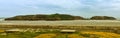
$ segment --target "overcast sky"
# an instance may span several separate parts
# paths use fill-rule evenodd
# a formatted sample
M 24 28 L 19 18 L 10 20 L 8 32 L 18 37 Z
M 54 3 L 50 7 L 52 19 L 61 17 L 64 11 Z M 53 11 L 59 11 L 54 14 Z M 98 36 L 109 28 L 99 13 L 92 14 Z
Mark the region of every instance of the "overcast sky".
M 66 14 L 77 15 L 85 17 L 98 16 L 108 16 L 119 17 L 120 19 L 120 0 L 0 0 L 0 17 L 9 17 L 17 15 L 33 14 L 48 14 L 59 13 Z

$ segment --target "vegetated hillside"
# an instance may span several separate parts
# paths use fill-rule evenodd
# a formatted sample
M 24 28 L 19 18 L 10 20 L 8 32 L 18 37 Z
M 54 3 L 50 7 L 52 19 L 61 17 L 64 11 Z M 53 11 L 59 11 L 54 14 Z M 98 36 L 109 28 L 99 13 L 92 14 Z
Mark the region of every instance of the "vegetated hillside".
M 36 15 L 22 15 L 9 18 L 4 19 L 7 20 L 81 20 L 82 19 L 83 21 L 84 18 L 79 16 L 75 16 L 64 14 L 55 14 L 47 15 L 40 14 Z
M 108 16 L 94 16 L 88 19 L 80 16 L 76 16 L 65 14 L 56 14 L 58 13 L 54 14 L 48 15 L 43 14 L 31 15 L 21 15 L 9 18 L 4 19 L 7 20 L 48 20 L 52 21 L 59 20 L 116 20 L 116 18 Z
M 94 16 L 89 19 L 93 20 L 116 20 L 116 18 L 108 16 Z

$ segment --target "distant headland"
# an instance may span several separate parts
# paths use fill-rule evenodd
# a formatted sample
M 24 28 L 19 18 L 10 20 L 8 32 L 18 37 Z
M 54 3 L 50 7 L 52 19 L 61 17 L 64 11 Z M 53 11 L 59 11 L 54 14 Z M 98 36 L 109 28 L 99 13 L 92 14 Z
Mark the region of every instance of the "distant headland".
M 89 18 L 85 18 L 80 16 L 75 16 L 67 14 L 61 14 L 55 13 L 57 14 L 48 14 L 50 15 L 43 14 L 29 15 L 20 15 L 8 18 L 5 18 L 5 20 L 28 20 L 32 21 L 37 20 L 45 20 L 50 21 L 63 20 L 116 20 L 116 18 L 115 17 L 107 16 L 94 16 L 88 19 Z

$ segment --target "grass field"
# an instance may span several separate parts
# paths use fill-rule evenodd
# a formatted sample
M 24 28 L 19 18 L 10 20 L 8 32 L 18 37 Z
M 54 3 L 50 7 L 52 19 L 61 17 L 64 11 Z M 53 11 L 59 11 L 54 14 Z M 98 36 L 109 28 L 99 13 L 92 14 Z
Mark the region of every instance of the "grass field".
M 64 33 L 56 32 L 58 33 L 54 32 L 43 32 L 45 33 L 41 32 L 37 33 L 25 32 L 21 32 L 13 33 L 9 33 L 6 35 L 0 35 L 0 38 L 119 38 L 120 36 L 120 34 L 113 33 L 109 32 L 103 32 L 89 31 L 80 31 L 82 32 L 70 33 Z
M 76 20 L 72 21 L 4 21 L 0 22 L 0 29 L 3 29 L 1 30 L 0 30 L 1 34 L 0 32 L 0 38 L 119 38 L 120 36 L 120 21 L 114 20 Z M 2 34 L 7 32 L 3 31 L 9 29 L 13 29 L 15 28 L 23 30 L 20 32 L 11 33 L 7 33 L 7 35 L 2 35 Z M 77 32 L 73 33 L 61 33 L 60 30 L 65 30 L 63 29 L 77 30 Z
M 77 32 L 79 33 L 66 34 L 61 34 L 53 33 L 41 34 L 35 37 L 36 38 L 119 38 L 120 36 L 120 34 L 111 33 L 105 32 Z

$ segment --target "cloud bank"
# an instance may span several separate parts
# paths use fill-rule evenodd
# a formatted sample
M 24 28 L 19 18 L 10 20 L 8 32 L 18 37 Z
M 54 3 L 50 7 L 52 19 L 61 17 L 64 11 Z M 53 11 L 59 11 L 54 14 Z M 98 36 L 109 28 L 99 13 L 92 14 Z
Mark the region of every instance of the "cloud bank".
M 85 16 L 86 17 L 99 15 L 102 16 L 102 15 L 105 16 L 110 16 L 119 17 L 120 11 L 119 12 L 120 8 L 120 0 L 0 0 L 0 15 L 3 16 L 8 16 L 6 17 L 22 14 L 42 14 L 40 13 L 44 14 L 59 13 L 63 13 L 76 15 Z

